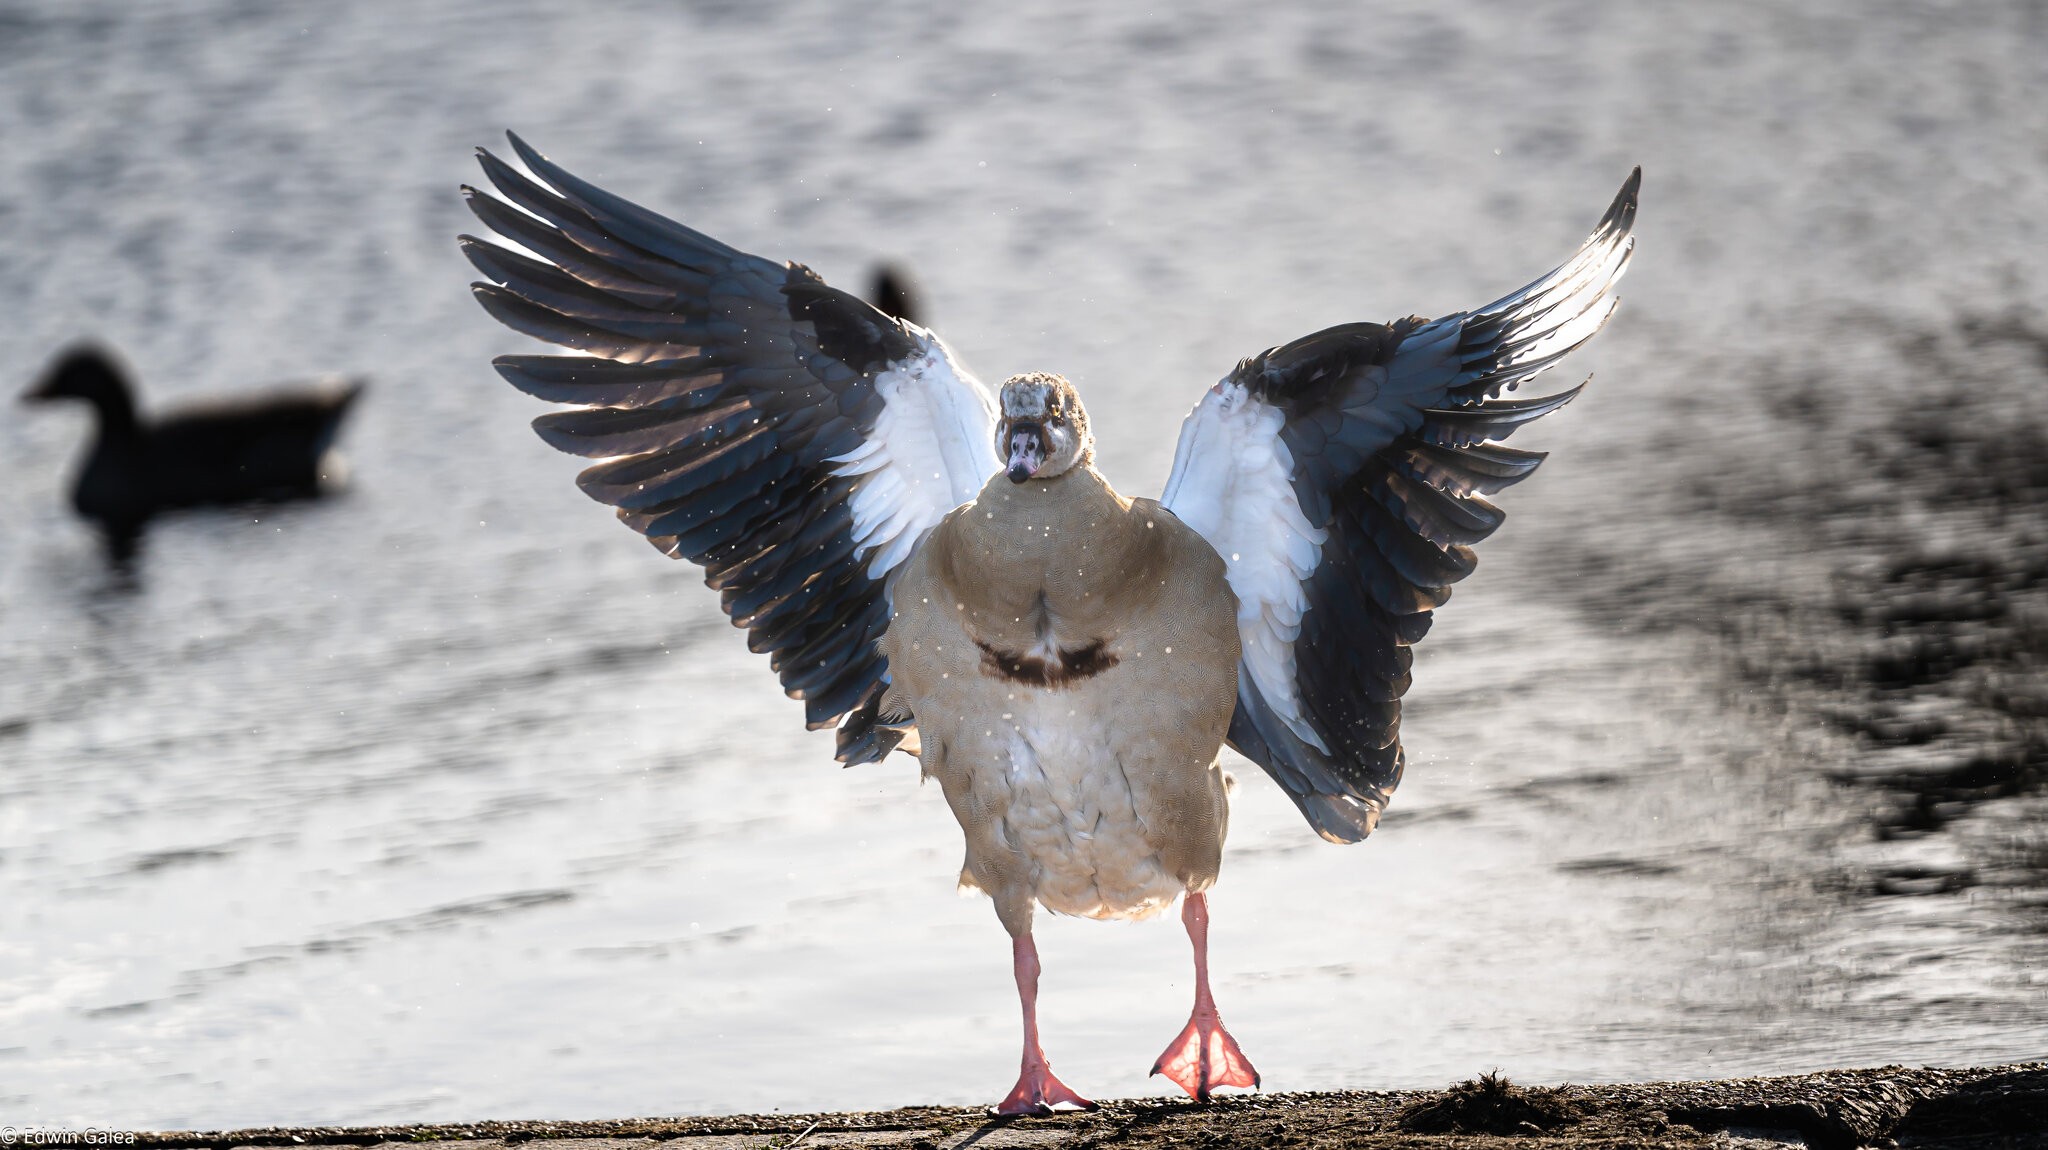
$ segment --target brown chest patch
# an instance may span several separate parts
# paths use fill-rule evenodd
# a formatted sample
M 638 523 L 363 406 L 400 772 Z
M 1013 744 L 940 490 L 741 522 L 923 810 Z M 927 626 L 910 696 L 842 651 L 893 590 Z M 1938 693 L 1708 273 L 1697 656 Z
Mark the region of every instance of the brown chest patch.
M 977 639 L 975 644 L 982 654 L 982 668 L 989 676 L 1039 686 L 1058 688 L 1096 675 L 1118 664 L 1117 657 L 1106 650 L 1103 642 L 1098 640 L 1080 648 L 1060 650 L 1057 662 L 1036 656 L 1002 651 Z

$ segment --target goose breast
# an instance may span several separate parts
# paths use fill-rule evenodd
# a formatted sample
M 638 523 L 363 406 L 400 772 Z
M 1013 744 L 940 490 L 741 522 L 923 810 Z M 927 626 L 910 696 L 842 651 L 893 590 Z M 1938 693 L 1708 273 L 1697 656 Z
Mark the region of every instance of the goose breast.
M 1055 484 L 1016 485 L 998 476 L 976 501 L 949 515 L 906 567 L 894 593 L 895 618 L 884 640 L 898 699 L 916 714 L 924 773 L 939 780 L 967 838 L 962 882 L 990 892 L 1001 915 L 1027 914 L 1033 900 L 1057 912 L 1100 918 L 1143 917 L 1214 881 L 1227 824 L 1227 779 L 1215 761 L 1234 707 L 1238 650 L 1235 605 L 1220 559 L 1202 539 L 1151 500 L 1125 500 L 1090 472 Z

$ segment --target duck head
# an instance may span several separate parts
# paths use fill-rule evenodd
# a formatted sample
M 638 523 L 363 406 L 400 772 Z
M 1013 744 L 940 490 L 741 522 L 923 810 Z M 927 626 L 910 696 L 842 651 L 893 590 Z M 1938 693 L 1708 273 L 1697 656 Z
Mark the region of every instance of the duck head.
M 920 325 L 924 323 L 918 290 L 908 272 L 900 266 L 892 263 L 884 263 L 877 268 L 872 278 L 868 300 L 877 309 L 896 319 Z
M 1059 375 L 1047 373 L 1029 373 L 1013 376 L 1003 383 L 1000 395 L 1001 417 L 997 426 L 996 444 L 998 456 L 1004 460 L 1007 477 L 1014 483 L 1053 478 L 1077 466 L 1086 466 L 1093 463 L 1093 441 L 1086 413 L 1074 385 Z
M 111 422 L 126 423 L 134 421 L 133 402 L 125 373 L 108 352 L 96 346 L 82 345 L 65 352 L 22 398 L 23 402 L 45 402 L 60 399 L 79 399 L 89 402 Z

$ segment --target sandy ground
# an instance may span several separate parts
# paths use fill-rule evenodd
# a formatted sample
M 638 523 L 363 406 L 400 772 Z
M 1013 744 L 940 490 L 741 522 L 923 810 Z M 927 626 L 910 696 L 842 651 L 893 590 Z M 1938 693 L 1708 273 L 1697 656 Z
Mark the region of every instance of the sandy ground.
M 251 1146 L 370 1145 L 388 1142 L 462 1142 L 493 1149 L 544 1140 L 555 1150 L 621 1150 L 667 1142 L 695 1148 L 896 1147 L 932 1150 L 968 1147 L 1501 1147 L 1532 1146 L 1685 1147 L 2048 1147 L 2048 1062 L 1960 1069 L 1876 1068 L 1784 1077 L 1692 1082 L 1524 1088 L 1490 1076 L 1438 1091 L 1358 1091 L 1234 1096 L 1206 1105 L 1145 1100 L 1105 1103 L 1097 1113 L 1067 1113 L 1044 1119 L 995 1120 L 974 1108 L 918 1107 L 879 1112 L 631 1119 L 595 1122 L 486 1122 L 474 1124 L 152 1133 L 141 1135 L 136 1145 L 174 1150 Z

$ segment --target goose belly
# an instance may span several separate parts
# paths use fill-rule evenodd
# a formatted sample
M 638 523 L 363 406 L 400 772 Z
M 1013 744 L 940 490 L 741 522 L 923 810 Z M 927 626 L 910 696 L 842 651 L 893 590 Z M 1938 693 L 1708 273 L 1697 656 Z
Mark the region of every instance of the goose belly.
M 1018 691 L 1017 709 L 1005 718 L 1011 728 L 997 743 L 1008 801 L 1002 819 L 1003 838 L 1030 862 L 1039 903 L 1053 912 L 1093 918 L 1144 918 L 1170 905 L 1185 889 L 1148 842 L 1136 795 L 1125 769 L 1125 736 L 1108 714 L 1088 714 L 1092 709 L 1068 694 Z

